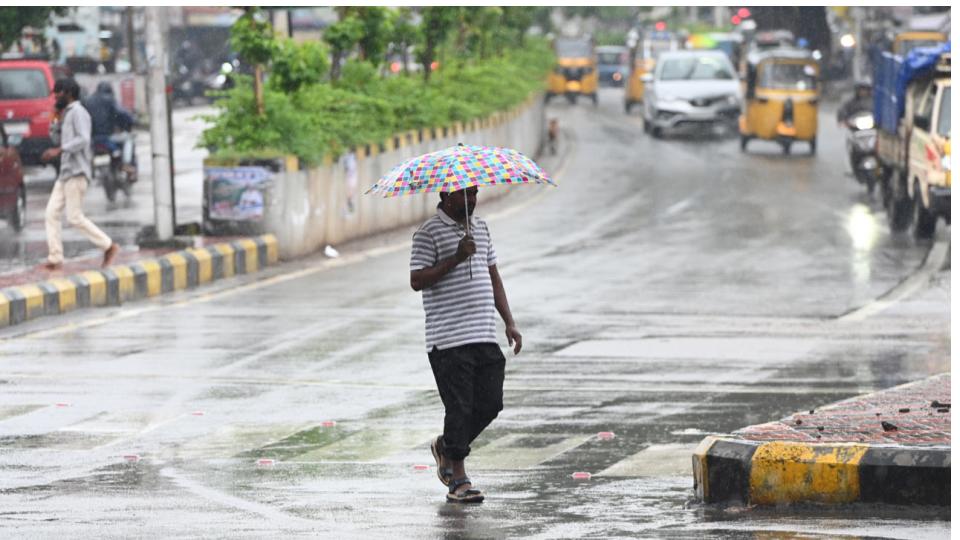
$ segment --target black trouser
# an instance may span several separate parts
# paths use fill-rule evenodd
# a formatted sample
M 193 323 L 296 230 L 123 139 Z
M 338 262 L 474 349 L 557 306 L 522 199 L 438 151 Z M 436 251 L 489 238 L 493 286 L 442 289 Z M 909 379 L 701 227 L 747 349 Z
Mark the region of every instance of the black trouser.
M 503 407 L 503 387 L 505 367 L 505 359 L 497 343 L 479 343 L 460 346 L 444 350 L 433 349 L 428 355 L 445 411 L 444 428 L 441 451 L 446 458 L 453 460 L 462 460 L 470 454 L 470 444 L 497 416 Z

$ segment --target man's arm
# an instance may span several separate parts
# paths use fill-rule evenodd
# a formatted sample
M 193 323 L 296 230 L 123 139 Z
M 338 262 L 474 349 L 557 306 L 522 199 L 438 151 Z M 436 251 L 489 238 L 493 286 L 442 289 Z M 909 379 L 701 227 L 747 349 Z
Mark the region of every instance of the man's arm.
M 518 354 L 522 347 L 522 336 L 517 328 L 511 312 L 503 284 L 496 265 L 488 266 L 494 293 L 495 306 L 506 326 L 506 334 L 509 345 L 514 347 L 514 353 Z
M 476 245 L 472 237 L 466 236 L 460 240 L 457 251 L 454 256 L 442 260 L 433 266 L 411 271 L 410 280 L 410 284 L 414 291 L 420 291 L 425 288 L 432 286 L 458 265 L 476 252 Z

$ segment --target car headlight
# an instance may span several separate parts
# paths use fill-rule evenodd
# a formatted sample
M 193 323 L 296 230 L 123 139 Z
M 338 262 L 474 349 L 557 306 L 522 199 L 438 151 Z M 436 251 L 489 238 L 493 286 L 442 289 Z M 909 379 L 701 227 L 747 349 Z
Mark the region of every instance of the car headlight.
M 941 165 L 944 170 L 950 171 L 951 169 L 950 159 L 950 155 L 944 155 L 941 160 Z
M 729 105 L 737 105 L 739 104 L 739 100 L 737 96 L 735 95 L 731 95 L 727 96 L 726 101 Z
M 854 123 L 855 127 L 859 130 L 868 130 L 874 128 L 874 118 L 870 115 L 862 115 L 855 118 Z

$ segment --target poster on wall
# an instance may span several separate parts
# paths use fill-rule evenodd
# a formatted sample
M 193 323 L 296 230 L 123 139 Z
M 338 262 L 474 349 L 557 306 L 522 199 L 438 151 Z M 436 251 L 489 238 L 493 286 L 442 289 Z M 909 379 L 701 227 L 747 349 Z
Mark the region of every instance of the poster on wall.
M 253 166 L 243 167 L 212 167 L 204 169 L 204 176 L 208 189 L 208 199 L 209 217 L 216 220 L 243 221 L 259 221 L 263 219 L 265 193 L 273 173 L 266 168 Z

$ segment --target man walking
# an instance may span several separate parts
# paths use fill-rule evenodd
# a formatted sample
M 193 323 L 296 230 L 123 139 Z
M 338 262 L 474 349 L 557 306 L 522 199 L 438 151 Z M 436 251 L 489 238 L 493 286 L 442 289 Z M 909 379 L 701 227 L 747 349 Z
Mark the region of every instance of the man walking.
M 477 199 L 477 187 L 441 194 L 437 214 L 425 222 L 414 235 L 410 266 L 411 288 L 421 291 L 425 313 L 426 343 L 429 359 L 445 411 L 443 434 L 435 439 L 431 445 L 441 482 L 448 487 L 447 500 L 453 502 L 482 502 L 484 497 L 482 492 L 474 488 L 465 471 L 464 461 L 470 452 L 470 444 L 493 420 L 503 408 L 503 388 L 505 359 L 497 343 L 494 308 L 505 322 L 507 339 L 517 355 L 521 351 L 522 337 L 513 319 L 497 266 L 497 260 L 486 222 L 473 215 Z
M 56 81 L 54 90 L 57 106 L 63 109 L 63 115 L 59 147 L 46 150 L 41 157 L 45 162 L 60 157 L 60 170 L 46 209 L 45 222 L 48 245 L 48 258 L 45 268 L 49 270 L 59 270 L 63 263 L 63 248 L 61 236 L 61 215 L 65 209 L 68 223 L 82 232 L 99 248 L 104 251 L 102 267 L 109 267 L 120 248 L 101 230 L 84 216 L 82 209 L 83 198 L 92 175 L 91 117 L 78 101 L 80 92 L 79 86 L 73 79 L 64 78 Z

